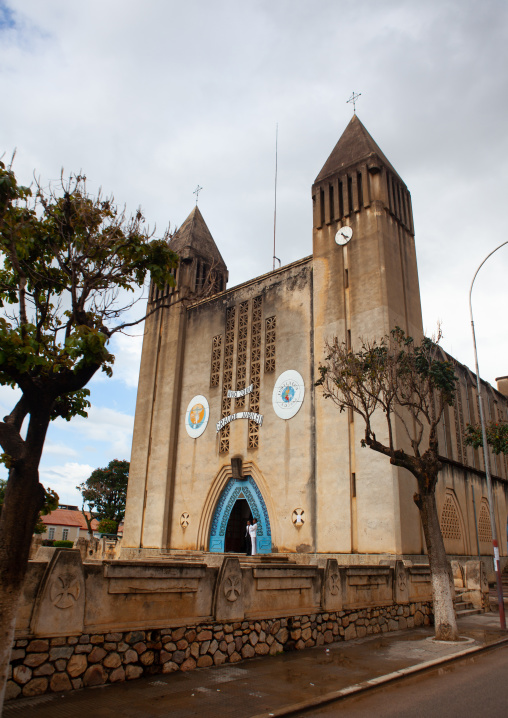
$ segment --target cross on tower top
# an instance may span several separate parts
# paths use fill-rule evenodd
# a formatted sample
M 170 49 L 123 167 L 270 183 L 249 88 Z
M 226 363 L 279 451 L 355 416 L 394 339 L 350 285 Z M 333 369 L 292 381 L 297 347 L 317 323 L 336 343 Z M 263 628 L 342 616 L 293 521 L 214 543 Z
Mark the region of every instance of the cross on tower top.
M 354 90 L 351 96 L 347 101 L 347 103 L 351 103 L 353 104 L 353 108 L 354 114 L 356 114 L 355 103 L 359 96 L 361 96 L 361 93 L 355 93 Z
M 198 184 L 196 188 L 193 193 L 194 194 L 196 195 L 196 206 L 198 203 L 199 193 L 203 188 Z

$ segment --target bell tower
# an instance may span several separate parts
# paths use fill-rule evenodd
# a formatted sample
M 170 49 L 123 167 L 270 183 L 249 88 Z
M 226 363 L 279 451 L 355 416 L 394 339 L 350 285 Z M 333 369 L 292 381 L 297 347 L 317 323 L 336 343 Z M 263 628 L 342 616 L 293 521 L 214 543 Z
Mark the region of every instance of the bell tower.
M 422 320 L 410 193 L 401 178 L 355 114 L 320 171 L 312 187 L 313 215 L 314 347 L 316 367 L 324 355 L 326 340 L 331 341 L 336 337 L 355 350 L 362 340 L 381 338 L 397 325 L 416 339 L 422 337 Z M 391 543 L 392 553 L 420 553 L 419 534 L 402 523 L 418 520 L 412 501 L 412 483 L 395 467 L 387 467 L 385 458 L 359 446 L 364 428 L 353 415 L 340 414 L 332 402 L 323 400 L 318 394 L 316 398 L 316 444 L 318 491 L 318 521 L 324 522 L 331 509 L 342 518 L 337 530 L 343 552 L 377 553 Z M 317 551 L 329 551 L 329 546 L 322 542 Z M 384 432 L 384 422 L 379 422 L 379 436 Z M 356 520 L 357 515 L 366 518 L 359 526 Z
M 316 178 L 312 188 L 313 212 L 313 249 L 315 270 L 317 275 L 316 290 L 320 295 L 317 319 L 328 339 L 336 326 L 335 334 L 354 347 L 360 337 L 367 339 L 386 334 L 397 325 L 412 336 L 419 337 L 423 331 L 410 193 L 403 181 L 355 114 Z M 347 226 L 352 238 L 337 236 L 337 232 Z

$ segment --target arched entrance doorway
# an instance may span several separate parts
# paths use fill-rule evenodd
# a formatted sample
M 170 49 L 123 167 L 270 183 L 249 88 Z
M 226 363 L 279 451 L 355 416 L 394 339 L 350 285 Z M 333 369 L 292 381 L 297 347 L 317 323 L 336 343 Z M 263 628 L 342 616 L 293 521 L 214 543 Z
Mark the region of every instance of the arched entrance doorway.
M 247 519 L 254 517 L 258 520 L 257 539 L 257 553 L 271 553 L 271 529 L 266 505 L 257 485 L 252 476 L 240 480 L 234 479 L 229 480 L 220 497 L 213 516 L 210 534 L 209 548 L 210 552 L 234 552 L 243 553 L 245 549 L 244 544 L 245 527 Z

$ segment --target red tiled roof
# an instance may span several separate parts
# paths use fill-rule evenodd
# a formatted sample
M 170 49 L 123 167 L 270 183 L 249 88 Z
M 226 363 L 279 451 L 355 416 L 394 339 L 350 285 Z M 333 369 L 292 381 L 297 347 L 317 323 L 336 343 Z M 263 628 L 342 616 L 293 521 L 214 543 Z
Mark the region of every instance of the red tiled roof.
M 79 511 L 64 509 L 56 509 L 56 510 L 47 515 L 41 517 L 44 524 L 49 525 L 57 525 L 77 527 L 87 530 L 87 525 L 83 514 Z M 93 530 L 97 529 L 99 522 L 95 519 L 91 519 L 91 526 Z M 89 518 L 90 518 L 90 512 L 85 512 Z

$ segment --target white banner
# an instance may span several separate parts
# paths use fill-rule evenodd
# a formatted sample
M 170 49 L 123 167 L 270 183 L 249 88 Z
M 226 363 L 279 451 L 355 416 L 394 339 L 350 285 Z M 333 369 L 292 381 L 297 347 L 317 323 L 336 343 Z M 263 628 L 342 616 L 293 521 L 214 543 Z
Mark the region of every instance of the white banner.
M 253 412 L 240 412 L 227 416 L 220 420 L 217 424 L 217 433 L 225 426 L 235 420 L 240 419 L 247 419 L 251 420 L 255 422 L 261 426 L 263 421 L 263 416 L 257 413 Z
M 228 390 L 227 397 L 230 398 L 238 398 L 246 395 L 251 393 L 253 390 L 253 384 L 251 384 L 251 385 L 241 390 L 233 391 L 235 390 Z

